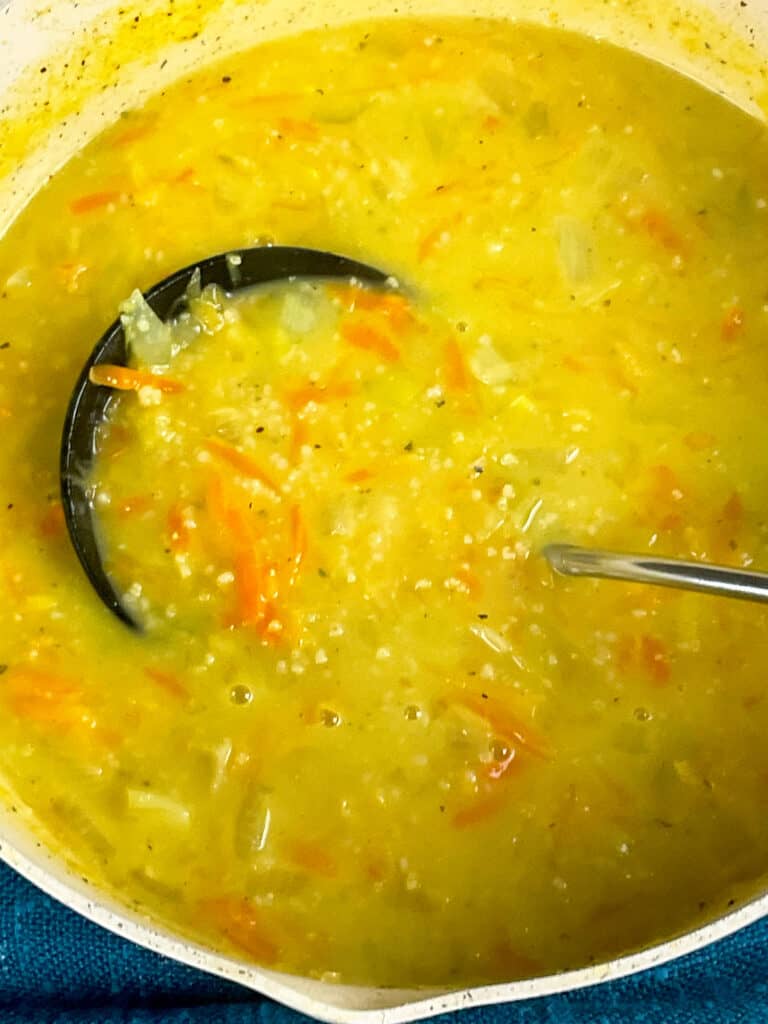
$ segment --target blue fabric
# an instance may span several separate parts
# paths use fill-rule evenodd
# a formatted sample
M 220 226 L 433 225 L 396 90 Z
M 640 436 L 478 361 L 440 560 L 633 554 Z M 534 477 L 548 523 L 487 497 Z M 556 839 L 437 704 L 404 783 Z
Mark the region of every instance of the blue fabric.
M 0 1024 L 207 1024 L 302 1024 L 307 1019 L 241 988 L 179 965 L 134 946 L 83 919 L 46 897 L 5 866 L 0 864 Z M 707 949 L 662 968 L 613 983 L 552 997 L 499 1007 L 479 1008 L 437 1018 L 440 1024 L 692 1024 L 765 1024 L 768 1020 L 768 923 L 766 919 Z

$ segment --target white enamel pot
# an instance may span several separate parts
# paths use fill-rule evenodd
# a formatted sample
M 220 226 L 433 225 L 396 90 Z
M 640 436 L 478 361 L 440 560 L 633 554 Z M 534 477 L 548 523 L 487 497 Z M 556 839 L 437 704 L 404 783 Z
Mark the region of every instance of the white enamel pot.
M 0 0 L 0 231 L 4 231 L 45 178 L 115 116 L 190 68 L 287 32 L 391 13 L 387 0 L 229 0 L 171 0 L 172 18 L 166 18 L 166 0 L 134 6 L 129 0 L 80 0 L 80 4 L 41 4 L 31 0 Z M 319 1019 L 354 1024 L 412 1021 L 463 1007 L 526 999 L 595 984 L 649 968 L 706 946 L 768 913 L 768 893 L 695 930 L 636 953 L 580 970 L 468 990 L 401 990 L 342 986 L 281 974 L 220 955 L 175 935 L 89 886 L 42 842 L 9 785 L 0 780 L 0 857 L 36 885 L 77 912 L 136 943 L 187 964 L 234 981 Z M 691 7 L 661 0 L 493 0 L 399 0 L 398 14 L 472 14 L 541 22 L 582 30 L 637 50 L 690 74 L 762 119 L 768 115 L 768 0 L 691 0 Z

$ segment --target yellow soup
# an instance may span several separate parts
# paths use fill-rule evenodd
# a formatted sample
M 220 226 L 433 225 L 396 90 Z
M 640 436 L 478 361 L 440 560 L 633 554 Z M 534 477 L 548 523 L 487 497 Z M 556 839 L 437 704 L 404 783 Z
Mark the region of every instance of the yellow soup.
M 82 874 L 185 933 L 251 960 L 330 979 L 397 985 L 497 981 L 581 965 L 660 940 L 758 891 L 768 860 L 767 615 L 759 606 L 612 582 L 554 579 L 539 552 L 551 540 L 767 567 L 768 470 L 763 447 L 768 315 L 768 143 L 764 127 L 691 81 L 608 45 L 546 29 L 466 20 L 376 22 L 282 40 L 195 75 L 124 118 L 53 177 L 0 243 L 0 415 L 3 421 L 0 598 L 0 766 L 40 827 Z M 89 351 L 126 297 L 198 258 L 269 241 L 340 252 L 393 273 L 400 288 L 370 290 L 339 282 L 291 283 L 231 296 L 206 290 L 174 327 L 151 326 L 170 345 L 160 357 L 135 346 L 132 365 L 100 380 L 124 388 L 103 431 L 91 486 L 109 567 L 147 631 L 133 634 L 98 602 L 70 550 L 57 498 L 57 444 L 69 392 Z M 126 315 L 129 336 L 144 313 L 135 296 Z

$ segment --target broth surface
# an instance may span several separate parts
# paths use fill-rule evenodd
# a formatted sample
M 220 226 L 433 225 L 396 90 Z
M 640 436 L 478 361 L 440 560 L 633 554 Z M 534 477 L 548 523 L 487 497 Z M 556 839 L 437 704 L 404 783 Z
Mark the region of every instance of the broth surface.
M 554 579 L 538 552 L 552 540 L 768 567 L 768 470 L 763 449 L 768 315 L 768 144 L 764 127 L 690 81 L 628 53 L 554 30 L 466 20 L 390 20 L 283 39 L 183 81 L 110 129 L 54 176 L 0 242 L 0 472 L 6 497 L 0 512 L 0 766 L 48 836 L 87 877 L 192 936 L 263 964 L 340 981 L 401 985 L 501 981 L 587 964 L 668 937 L 760 890 L 768 856 L 765 678 L 768 614 L 759 606 L 612 582 Z M 122 395 L 103 443 L 93 487 L 111 567 L 153 629 L 133 636 L 100 605 L 71 554 L 58 503 L 57 451 L 66 402 L 84 359 L 127 295 L 206 255 L 269 241 L 336 251 L 392 271 L 404 289 L 387 297 L 338 285 L 276 289 L 233 299 L 207 293 L 193 305 L 195 335 L 177 355 L 139 368 L 179 385 Z

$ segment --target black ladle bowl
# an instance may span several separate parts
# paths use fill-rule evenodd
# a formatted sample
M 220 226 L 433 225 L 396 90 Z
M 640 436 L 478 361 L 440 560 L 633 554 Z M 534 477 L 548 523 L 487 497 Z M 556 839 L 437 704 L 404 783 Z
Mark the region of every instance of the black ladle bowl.
M 100 364 L 126 365 L 128 354 L 122 324 L 118 318 L 108 329 L 94 348 L 75 385 L 64 422 L 60 459 L 61 492 L 64 516 L 72 544 L 83 569 L 99 597 L 109 610 L 129 627 L 141 632 L 142 626 L 125 606 L 121 594 L 105 569 L 100 543 L 97 516 L 89 490 L 88 480 L 97 450 L 97 433 L 116 395 L 110 388 L 93 384 L 89 377 L 91 368 Z M 302 279 L 337 279 L 354 280 L 381 287 L 388 282 L 389 276 L 380 270 L 333 253 L 304 248 L 266 246 L 232 251 L 211 257 L 178 271 L 150 289 L 144 296 L 149 306 L 160 319 L 166 320 L 183 310 L 189 286 L 198 274 L 201 288 L 215 284 L 230 293 L 272 282 Z

